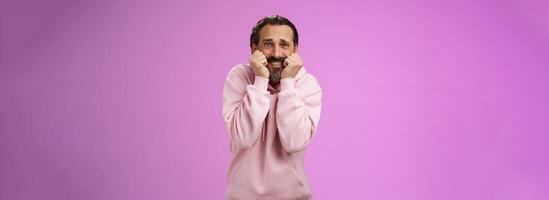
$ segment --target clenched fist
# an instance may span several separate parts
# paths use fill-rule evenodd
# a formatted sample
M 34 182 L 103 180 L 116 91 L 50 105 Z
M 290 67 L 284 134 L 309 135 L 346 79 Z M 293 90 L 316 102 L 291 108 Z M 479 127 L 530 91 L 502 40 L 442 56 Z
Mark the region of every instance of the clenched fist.
M 269 72 L 266 66 L 267 64 L 267 60 L 265 56 L 261 51 L 257 50 L 255 50 L 249 59 L 249 63 L 253 71 L 256 76 L 260 76 L 265 78 L 269 78 Z
M 283 71 L 282 70 L 281 78 L 294 78 L 302 67 L 303 64 L 301 59 L 299 55 L 296 53 L 292 53 L 291 55 L 287 57 L 284 61 L 284 65 L 285 67 Z

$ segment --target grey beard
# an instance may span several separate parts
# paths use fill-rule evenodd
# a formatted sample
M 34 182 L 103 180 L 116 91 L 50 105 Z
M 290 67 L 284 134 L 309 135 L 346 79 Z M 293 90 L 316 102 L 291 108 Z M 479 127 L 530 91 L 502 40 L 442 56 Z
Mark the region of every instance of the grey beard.
M 274 68 L 268 68 L 270 74 L 269 78 L 269 82 L 271 85 L 275 85 L 279 83 L 281 78 L 281 74 L 282 68 L 272 69 Z

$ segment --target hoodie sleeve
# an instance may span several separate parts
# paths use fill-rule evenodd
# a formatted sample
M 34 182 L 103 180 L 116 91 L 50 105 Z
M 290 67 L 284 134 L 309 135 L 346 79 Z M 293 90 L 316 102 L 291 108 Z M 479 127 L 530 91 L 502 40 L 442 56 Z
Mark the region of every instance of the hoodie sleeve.
M 255 80 L 253 84 L 248 84 L 244 81 L 247 78 L 243 71 L 236 68 L 229 73 L 224 85 L 223 96 L 223 115 L 226 128 L 228 131 L 232 140 L 237 144 L 239 148 L 250 148 L 261 134 L 263 124 L 270 107 L 270 95 L 267 90 L 268 84 L 268 79 L 260 76 L 255 76 Z
M 277 106 L 276 117 L 279 133 L 279 137 L 283 146 L 287 152 L 292 153 L 298 152 L 304 150 L 313 138 L 320 117 L 321 107 L 321 101 L 322 91 L 317 81 L 314 77 L 309 75 L 299 90 L 295 86 L 296 82 L 294 78 L 285 78 L 281 80 L 281 91 L 278 96 L 279 98 Z

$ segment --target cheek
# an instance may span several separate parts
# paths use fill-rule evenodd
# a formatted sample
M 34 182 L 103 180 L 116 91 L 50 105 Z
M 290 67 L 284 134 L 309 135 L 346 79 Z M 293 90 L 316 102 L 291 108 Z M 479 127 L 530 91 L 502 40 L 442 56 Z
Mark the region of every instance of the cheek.
M 292 54 L 290 53 L 292 52 L 286 51 L 282 53 L 283 56 L 287 58 L 288 57 Z
M 263 48 L 259 50 L 264 54 L 265 56 L 266 54 L 266 56 L 271 54 L 271 50 L 266 48 Z
M 284 54 L 286 57 L 287 57 L 292 54 L 296 52 L 295 49 L 289 49 L 285 51 Z

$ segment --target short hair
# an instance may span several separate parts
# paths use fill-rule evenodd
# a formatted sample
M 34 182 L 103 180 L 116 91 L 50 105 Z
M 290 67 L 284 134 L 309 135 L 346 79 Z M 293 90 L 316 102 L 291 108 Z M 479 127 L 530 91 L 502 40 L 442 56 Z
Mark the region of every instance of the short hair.
M 286 18 L 278 15 L 274 15 L 274 16 L 267 17 L 267 16 L 258 21 L 254 27 L 252 28 L 252 32 L 250 36 L 250 48 L 252 48 L 253 44 L 258 45 L 260 36 L 259 33 L 262 28 L 266 25 L 286 25 L 290 27 L 293 33 L 293 40 L 294 46 L 298 46 L 298 33 L 296 28 L 292 22 Z

